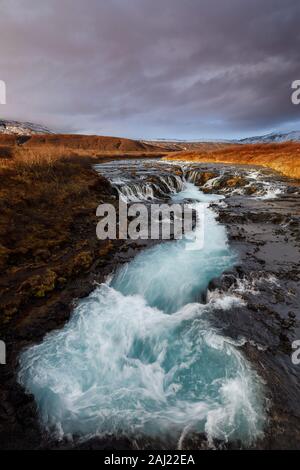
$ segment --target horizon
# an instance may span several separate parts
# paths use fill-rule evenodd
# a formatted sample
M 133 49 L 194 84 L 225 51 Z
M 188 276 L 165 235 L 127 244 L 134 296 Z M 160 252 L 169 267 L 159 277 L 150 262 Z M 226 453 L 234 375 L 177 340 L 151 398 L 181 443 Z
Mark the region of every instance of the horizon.
M 289 131 L 284 131 L 274 130 L 267 133 L 252 135 L 248 135 L 247 137 L 237 138 L 231 138 L 233 139 L 219 137 L 211 138 L 206 139 L 201 137 L 192 139 L 182 139 L 174 137 L 163 137 L 151 138 L 137 137 L 133 138 L 125 135 L 116 135 L 98 134 L 83 132 L 62 132 L 52 129 L 48 128 L 44 123 L 40 123 L 26 120 L 22 121 L 19 121 L 15 119 L 8 119 L 0 118 L 0 121 L 6 122 L 15 123 L 26 125 L 37 126 L 45 127 L 45 131 L 46 130 L 53 134 L 64 135 L 82 135 L 86 136 L 107 137 L 127 139 L 137 140 L 141 141 L 166 142 L 177 142 L 181 143 L 185 142 L 189 143 L 206 142 L 228 142 L 241 141 L 248 138 L 258 138 L 265 137 L 273 135 L 281 134 L 283 135 L 287 134 L 300 133 L 300 129 L 293 129 Z
M 0 28 L 6 40 L 0 43 L 1 80 L 5 82 L 7 90 L 7 104 L 1 107 L 3 119 L 36 122 L 59 132 L 92 135 L 106 135 L 146 140 L 222 140 L 241 139 L 276 132 L 289 132 L 300 127 L 299 108 L 291 103 L 291 83 L 299 78 L 298 53 L 300 38 L 297 19 L 300 15 L 300 3 L 296 0 L 266 0 L 263 4 L 257 0 L 229 0 L 225 4 L 217 0 L 187 1 L 183 4 L 180 0 L 164 0 L 157 5 L 149 0 L 113 0 L 109 2 L 90 0 L 88 9 L 78 0 L 45 0 L 42 4 L 36 0 L 14 0 L 1 6 Z

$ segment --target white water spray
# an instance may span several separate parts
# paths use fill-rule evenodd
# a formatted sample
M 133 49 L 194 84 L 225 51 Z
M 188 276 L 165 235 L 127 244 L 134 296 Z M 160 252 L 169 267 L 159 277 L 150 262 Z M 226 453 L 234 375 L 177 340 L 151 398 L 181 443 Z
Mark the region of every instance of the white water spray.
M 192 432 L 205 432 L 211 442 L 215 438 L 227 441 L 239 439 L 248 445 L 261 435 L 264 421 L 262 409 L 263 400 L 260 381 L 234 343 L 213 329 L 208 320 L 209 313 L 216 308 L 225 311 L 232 305 L 225 296 L 217 302 L 201 303 L 199 297 L 213 277 L 218 276 L 233 263 L 234 257 L 227 245 L 226 232 L 217 222 L 208 204 L 215 196 L 201 194 L 193 184 L 187 184 L 182 192 L 172 197 L 176 202 L 191 199 L 205 205 L 206 217 L 204 248 L 198 252 L 189 252 L 184 245 L 193 242 L 188 239 L 160 244 L 142 253 L 115 274 L 110 283 L 101 285 L 87 298 L 80 301 L 70 320 L 63 329 L 48 335 L 43 342 L 24 351 L 20 359 L 19 380 L 29 392 L 34 394 L 42 422 L 46 429 L 59 437 L 79 435 L 84 439 L 92 436 L 123 435 L 136 439 L 150 437 L 182 446 L 186 435 Z

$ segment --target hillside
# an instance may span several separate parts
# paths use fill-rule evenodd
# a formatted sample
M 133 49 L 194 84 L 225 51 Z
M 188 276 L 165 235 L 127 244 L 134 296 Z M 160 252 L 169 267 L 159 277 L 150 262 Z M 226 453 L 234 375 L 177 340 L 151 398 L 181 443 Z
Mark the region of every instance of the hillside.
M 229 164 L 261 166 L 273 169 L 281 173 L 286 176 L 300 179 L 300 143 L 288 142 L 290 143 L 266 144 L 232 144 L 214 149 L 205 149 L 194 151 L 180 152 L 176 152 L 169 154 L 165 158 L 169 160 L 179 160 L 183 161 L 225 163 Z
M 52 146 L 59 147 L 60 146 L 71 149 L 79 149 L 105 151 L 154 151 L 158 148 L 164 148 L 161 146 L 155 146 L 138 141 L 124 138 L 101 136 L 93 136 L 73 134 L 36 134 L 29 136 L 22 136 L 15 134 L 10 134 L 0 134 L 0 145 L 20 145 L 25 148 L 52 147 Z
M 248 144 L 255 143 L 273 143 L 296 142 L 300 142 L 300 131 L 293 131 L 291 132 L 286 133 L 276 132 L 272 132 L 272 133 L 260 136 L 256 136 L 243 139 L 235 142 Z
M 163 140 L 165 139 L 149 141 L 145 140 L 144 142 L 152 145 L 159 146 L 163 146 L 167 148 L 171 151 L 179 151 L 183 150 L 188 151 L 218 146 L 219 147 L 230 144 L 248 144 L 271 143 L 300 142 L 300 131 L 292 131 L 287 133 L 279 132 L 273 132 L 268 134 L 256 136 L 252 136 L 247 138 L 240 139 L 226 140 L 207 141 L 199 140 L 188 141 L 182 140 Z
M 199 150 L 197 149 L 204 150 L 209 150 L 218 148 L 222 148 L 230 142 L 222 142 L 217 141 L 213 142 L 197 141 L 192 141 L 170 140 L 143 140 L 142 142 L 148 145 L 159 147 L 163 147 L 170 151 L 186 151 Z
M 45 160 L 53 160 L 65 157 L 76 156 L 94 157 L 96 158 L 104 156 L 125 156 L 128 154 L 131 156 L 160 156 L 168 152 L 165 148 L 148 144 L 138 141 L 123 138 L 100 136 L 92 136 L 65 134 L 51 134 L 33 135 L 29 136 L 12 134 L 0 134 L 0 158 L 2 162 L 14 159 L 25 161 Z

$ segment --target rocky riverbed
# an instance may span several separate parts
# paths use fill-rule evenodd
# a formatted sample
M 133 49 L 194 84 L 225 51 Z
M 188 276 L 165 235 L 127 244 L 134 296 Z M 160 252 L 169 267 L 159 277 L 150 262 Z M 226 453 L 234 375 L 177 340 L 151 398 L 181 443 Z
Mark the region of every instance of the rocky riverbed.
M 289 180 L 271 172 L 257 168 L 249 171 L 244 167 L 240 167 L 201 165 L 201 171 L 196 170 L 194 177 L 204 191 L 220 192 L 226 196 L 221 207 L 215 206 L 220 222 L 226 225 L 231 246 L 238 254 L 238 261 L 235 268 L 210 284 L 207 297 L 230 292 L 237 294 L 244 300 L 245 304 L 231 309 L 225 316 L 223 312 L 214 312 L 214 322 L 225 333 L 241 342 L 241 346 L 265 382 L 268 399 L 268 422 L 263 439 L 256 444 L 259 449 L 294 449 L 300 447 L 300 366 L 292 363 L 293 341 L 300 339 L 300 186 L 298 182 Z
M 254 445 L 259 448 L 299 448 L 300 436 L 300 408 L 298 400 L 300 388 L 300 367 L 293 364 L 291 358 L 293 341 L 300 338 L 299 319 L 300 281 L 300 233 L 299 228 L 300 208 L 299 187 L 296 183 L 265 170 L 216 165 L 174 163 L 163 168 L 159 162 L 147 162 L 148 168 L 144 181 L 153 198 L 156 190 L 166 192 L 179 184 L 178 179 L 187 179 L 198 185 L 203 192 L 222 193 L 226 199 L 214 207 L 221 223 L 226 225 L 231 246 L 238 256 L 235 267 L 210 283 L 205 300 L 231 292 L 242 299 L 243 303 L 226 311 L 216 310 L 211 313 L 213 324 L 225 334 L 236 340 L 265 383 L 268 408 L 268 421 L 263 438 Z M 26 394 L 16 380 L 19 353 L 25 347 L 41 341 L 47 332 L 61 327 L 68 320 L 75 301 L 89 294 L 94 287 L 94 282 L 101 282 L 118 266 L 133 257 L 139 250 L 148 247 L 148 242 L 119 241 L 98 243 L 95 236 L 95 204 L 97 200 L 115 203 L 117 193 L 114 187 L 104 179 L 91 172 L 92 180 L 85 201 L 93 199 L 93 204 L 77 210 L 73 220 L 74 234 L 70 239 L 68 253 L 59 250 L 50 258 L 51 269 L 56 275 L 54 289 L 44 288 L 44 296 L 35 295 L 42 289 L 37 277 L 28 284 L 25 268 L 9 271 L 9 276 L 2 276 L 1 282 L 5 289 L 6 304 L 2 301 L 2 305 L 13 305 L 13 286 L 22 286 L 18 299 L 30 290 L 30 298 L 25 297 L 17 314 L 9 317 L 9 322 L 1 325 L 1 339 L 5 339 L 8 350 L 8 364 L 1 367 L 0 446 L 4 448 L 117 448 L 122 449 L 135 447 L 127 438 L 93 439 L 83 443 L 62 441 L 54 442 L 40 426 L 34 398 Z M 185 444 L 187 448 L 207 448 L 206 436 L 196 436 Z M 72 267 L 66 281 L 59 280 L 58 271 L 71 263 Z M 78 269 L 72 264 L 79 252 L 90 253 L 91 258 L 80 257 Z M 162 170 L 171 176 L 160 185 L 158 175 Z M 216 446 L 237 448 L 240 444 L 216 442 Z M 160 448 L 160 442 L 151 441 L 143 447 Z M 35 266 L 37 276 L 46 267 Z M 138 176 L 131 167 L 131 175 L 138 180 Z M 154 169 L 154 175 L 148 176 L 150 166 Z M 44 264 L 49 270 L 49 258 Z
M 226 199 L 224 207 L 219 213 L 219 220 L 227 226 L 231 245 L 239 253 L 239 261 L 234 271 L 223 276 L 220 287 L 218 281 L 210 287 L 238 290 L 245 301 L 245 306 L 231 310 L 226 318 L 216 316 L 216 322 L 232 337 L 241 339 L 245 352 L 265 380 L 269 400 L 269 421 L 263 441 L 258 446 L 262 448 L 300 448 L 300 408 L 299 404 L 300 384 L 300 366 L 293 364 L 291 356 L 293 352 L 292 343 L 300 338 L 300 268 L 300 201 L 298 187 L 291 186 L 274 200 L 261 200 L 254 198 L 246 198 L 230 197 Z

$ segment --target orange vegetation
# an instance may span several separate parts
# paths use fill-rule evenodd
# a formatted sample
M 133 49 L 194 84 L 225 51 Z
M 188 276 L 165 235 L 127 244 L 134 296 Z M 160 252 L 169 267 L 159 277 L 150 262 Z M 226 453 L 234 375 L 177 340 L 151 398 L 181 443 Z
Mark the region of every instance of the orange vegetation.
M 169 153 L 166 159 L 171 160 L 179 160 L 211 163 L 209 162 L 219 163 L 243 165 L 261 166 L 269 168 L 277 171 L 288 177 L 300 179 L 300 143 L 291 142 L 286 143 L 272 144 L 229 144 L 221 146 L 212 146 L 194 151 L 177 152 Z
M 113 156 L 115 157 L 122 156 L 161 156 L 166 153 L 166 149 L 138 141 L 123 138 L 99 136 L 51 134 L 27 136 L 0 134 L 0 165 L 10 166 L 11 161 L 19 161 L 29 163 L 52 161 L 59 159 L 80 156 L 96 158 Z

